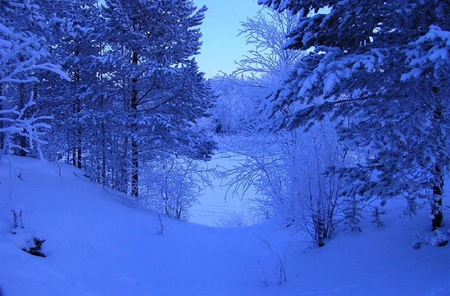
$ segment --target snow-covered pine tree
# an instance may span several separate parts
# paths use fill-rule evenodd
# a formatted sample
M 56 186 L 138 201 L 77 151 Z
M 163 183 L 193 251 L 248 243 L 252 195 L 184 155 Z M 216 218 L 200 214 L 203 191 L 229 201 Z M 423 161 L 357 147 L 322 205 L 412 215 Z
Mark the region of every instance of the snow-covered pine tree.
M 67 75 L 62 71 L 59 65 L 50 62 L 48 48 L 43 33 L 46 27 L 45 21 L 39 12 L 38 7 L 30 0 L 1 0 L 0 5 L 0 108 L 0 119 L 1 149 L 4 153 L 13 148 L 19 151 L 29 152 L 34 145 L 42 142 L 42 131 L 50 126 L 44 122 L 48 117 L 35 115 L 35 84 L 39 82 L 38 73 L 55 73 L 68 80 Z
M 290 32 L 290 41 L 285 45 L 292 49 L 313 51 L 300 61 L 288 80 L 267 102 L 267 113 L 273 124 L 273 128 L 308 126 L 330 114 L 340 123 L 339 129 L 340 135 L 353 150 L 360 153 L 352 166 L 342 167 L 335 170 L 347 183 L 345 195 L 387 199 L 406 196 L 408 201 L 415 203 L 419 197 L 426 197 L 432 202 L 433 229 L 441 227 L 444 175 L 448 172 L 450 155 L 449 142 L 449 82 L 447 74 L 450 70 L 448 50 L 448 36 L 450 28 L 450 2 L 437 0 L 405 1 L 388 1 L 376 0 L 358 1 L 262 0 L 257 1 L 279 11 L 288 10 L 299 15 L 300 19 L 297 26 Z
M 204 140 L 202 133 L 192 127 L 197 118 L 204 116 L 210 102 L 209 90 L 193 58 L 197 54 L 201 44 L 199 39 L 201 35 L 198 27 L 204 18 L 205 7 L 198 10 L 190 0 L 106 0 L 104 9 L 105 25 L 102 29 L 108 46 L 104 53 L 104 57 L 112 66 L 113 72 L 109 73 L 122 97 L 120 102 L 125 112 L 122 124 L 126 127 L 127 132 L 125 142 L 128 151 L 124 153 L 126 169 L 130 172 L 130 193 L 134 196 L 139 196 L 139 173 L 143 158 L 154 158 L 156 154 L 171 153 L 187 154 L 192 157 L 208 158 L 212 147 L 210 140 Z
M 43 0 L 35 0 L 44 15 L 49 27 L 46 37 L 50 46 L 52 60 L 61 64 L 70 76 L 71 81 L 58 81 L 51 76 L 44 76 L 38 90 L 39 96 L 38 108 L 54 115 L 55 124 L 48 140 L 51 144 L 46 151 L 51 160 L 64 160 L 79 168 L 83 167 L 83 156 L 89 155 L 88 148 L 93 138 L 90 132 L 97 130 L 92 128 L 92 115 L 95 103 L 95 98 L 101 93 L 98 75 L 99 70 L 96 66 L 97 61 L 96 57 L 100 54 L 100 45 L 96 38 L 97 34 L 94 30 L 100 21 L 100 13 L 95 0 L 84 0 L 80 1 L 68 0 L 55 1 Z

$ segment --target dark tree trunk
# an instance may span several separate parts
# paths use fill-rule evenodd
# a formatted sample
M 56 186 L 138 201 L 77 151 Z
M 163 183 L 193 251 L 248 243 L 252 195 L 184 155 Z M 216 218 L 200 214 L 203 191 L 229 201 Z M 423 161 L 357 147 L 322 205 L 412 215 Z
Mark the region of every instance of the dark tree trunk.
M 80 99 L 78 97 L 75 101 L 74 109 L 75 117 L 77 119 L 74 120 L 75 130 L 73 133 L 74 139 L 72 151 L 72 165 L 78 168 L 82 168 L 82 134 L 83 136 L 82 128 L 80 125 L 79 120 L 79 116 L 81 112 L 82 104 Z
M 106 148 L 107 150 L 106 143 L 106 128 L 104 123 L 102 123 L 101 128 L 101 146 L 102 148 L 100 154 L 101 152 L 101 182 L 99 182 L 103 185 L 107 185 L 106 174 L 107 167 L 107 163 Z
M 137 136 L 137 126 L 138 106 L 139 104 L 138 99 L 138 95 L 137 84 L 138 80 L 136 77 L 132 79 L 132 86 L 131 109 L 132 120 L 131 125 L 131 159 L 132 163 L 131 174 L 131 195 L 137 197 L 139 196 L 139 150 Z M 138 56 L 137 52 L 133 52 L 132 57 L 132 63 L 136 65 L 138 64 Z
M 123 146 L 124 147 L 122 161 L 121 159 L 120 178 L 118 181 L 118 186 L 117 186 L 119 190 L 126 194 L 128 194 L 129 175 L 128 176 L 129 161 L 128 163 L 129 155 L 129 137 L 125 134 Z
M 438 174 L 439 174 L 438 179 L 438 183 L 433 186 L 433 191 L 432 212 L 432 217 L 433 215 L 432 224 L 432 229 L 433 231 L 441 227 L 442 226 L 443 216 L 442 208 L 443 204 L 443 188 L 444 184 L 443 177 L 440 173 L 441 171 L 438 165 L 435 169 Z
M 19 109 L 23 109 L 25 107 L 26 101 L 26 85 L 22 82 L 19 86 Z M 19 156 L 27 156 L 27 154 L 26 150 L 29 146 L 28 144 L 27 137 L 22 135 L 19 135 L 19 144 L 21 148 L 21 149 L 17 152 Z M 27 132 L 24 129 L 23 132 Z
M 132 138 L 132 148 L 131 146 L 132 152 L 132 164 L 131 185 L 131 195 L 137 197 L 139 196 L 139 190 L 138 186 L 139 184 L 139 162 L 138 157 L 139 153 L 137 141 L 136 140 Z
M 435 178 L 432 190 L 433 190 L 432 213 L 433 218 L 432 221 L 432 230 L 434 231 L 442 226 L 443 216 L 442 208 L 443 204 L 443 196 L 444 180 L 443 171 L 441 168 L 440 163 L 435 164 L 435 170 L 434 172 Z M 436 125 L 437 135 L 439 137 L 443 137 L 440 129 L 440 125 L 443 119 L 443 110 L 442 106 L 437 102 L 434 112 L 434 124 Z M 439 94 L 439 88 L 433 86 L 433 94 Z
M 82 101 L 80 97 L 78 96 L 75 101 L 75 109 L 77 121 L 76 124 L 77 129 L 76 130 L 76 159 L 75 163 L 77 168 L 82 168 L 82 139 L 83 133 L 81 125 L 79 121 L 80 116 L 82 111 Z M 74 82 L 76 87 L 80 86 L 81 80 L 81 76 L 80 69 L 76 69 L 74 75 Z M 80 49 L 78 44 L 75 51 L 75 56 L 79 56 L 80 54 Z
M 76 167 L 80 169 L 82 168 L 82 128 L 79 126 L 77 130 L 77 149 L 76 155 L 77 153 Z

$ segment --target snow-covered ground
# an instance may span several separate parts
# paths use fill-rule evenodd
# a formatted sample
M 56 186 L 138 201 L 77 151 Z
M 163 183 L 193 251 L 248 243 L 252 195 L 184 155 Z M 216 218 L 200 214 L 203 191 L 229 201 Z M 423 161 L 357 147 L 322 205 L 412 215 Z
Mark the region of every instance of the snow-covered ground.
M 190 217 L 189 221 L 194 223 L 211 226 L 235 225 L 240 222 L 246 225 L 255 223 L 255 218 L 251 211 L 252 203 L 252 199 L 256 196 L 252 187 L 244 193 L 240 192 L 234 194 L 233 189 L 226 185 L 228 180 L 224 175 L 223 178 L 218 178 L 212 181 L 214 188 L 206 187 L 204 193 L 198 197 L 198 202 L 194 204 L 189 210 Z M 213 156 L 212 160 L 205 164 L 210 169 L 214 168 L 222 172 L 226 169 L 231 169 L 241 161 L 243 157 L 231 157 L 228 155 L 219 153 Z
M 385 217 L 386 227 L 378 229 L 367 220 L 363 232 L 347 232 L 339 230 L 323 249 L 310 248 L 300 237 L 290 237 L 286 231 L 270 224 L 264 224 L 235 228 L 222 228 L 179 222 L 162 217 L 163 234 L 159 235 L 158 215 L 136 207 L 124 197 L 91 182 L 73 167 L 23 158 L 4 156 L 0 168 L 0 284 L 2 296 L 53 295 L 288 295 L 450 295 L 450 247 L 436 247 L 424 246 L 418 251 L 410 247 L 410 242 L 414 241 L 413 230 L 428 236 L 428 216 L 425 212 L 414 218 L 399 218 L 400 209 L 392 209 Z M 47 258 L 31 256 L 21 250 L 32 237 L 46 238 L 43 248 Z M 15 235 L 11 234 L 13 223 L 12 210 L 22 210 L 24 227 Z M 278 285 L 280 268 L 284 266 L 287 281 Z

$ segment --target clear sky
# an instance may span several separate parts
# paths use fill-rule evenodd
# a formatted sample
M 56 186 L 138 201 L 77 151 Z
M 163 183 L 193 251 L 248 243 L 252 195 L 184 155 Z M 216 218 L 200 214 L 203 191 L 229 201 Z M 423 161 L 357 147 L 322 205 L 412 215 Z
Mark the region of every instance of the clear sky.
M 207 79 L 215 76 L 221 71 L 229 74 L 236 69 L 235 62 L 241 60 L 251 47 L 246 46 L 244 35 L 237 37 L 242 22 L 246 21 L 248 17 L 253 17 L 263 7 L 257 4 L 257 0 L 194 0 L 195 5 L 199 8 L 204 5 L 208 7 L 201 29 L 203 35 L 202 40 L 203 44 L 201 49 L 201 53 L 196 58 L 201 72 L 204 72 Z

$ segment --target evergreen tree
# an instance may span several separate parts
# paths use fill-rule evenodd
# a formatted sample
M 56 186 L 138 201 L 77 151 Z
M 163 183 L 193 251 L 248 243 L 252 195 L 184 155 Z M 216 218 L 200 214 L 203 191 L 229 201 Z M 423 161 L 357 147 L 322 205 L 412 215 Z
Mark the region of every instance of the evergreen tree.
M 105 19 L 104 34 L 107 47 L 103 56 L 111 65 L 112 72 L 107 74 L 112 76 L 119 91 L 124 112 L 123 123 L 127 132 L 124 144 L 127 148 L 123 155 L 128 160 L 124 163 L 130 170 L 131 195 L 139 196 L 139 171 L 144 158 L 155 157 L 155 153 L 177 153 L 194 157 L 209 157 L 210 150 L 207 139 L 202 145 L 202 135 L 193 128 L 197 118 L 204 116 L 209 104 L 209 93 L 207 85 L 199 72 L 193 56 L 197 54 L 201 44 L 199 40 L 201 35 L 198 27 L 202 22 L 206 8 L 198 10 L 190 0 L 107 0 L 103 15 Z
M 0 5 L 0 142 L 2 151 L 7 152 L 12 148 L 24 155 L 32 150 L 35 144 L 41 143 L 43 128 L 49 128 L 48 123 L 43 122 L 48 117 L 42 116 L 36 116 L 35 102 L 36 96 L 36 85 L 39 81 L 39 73 L 55 73 L 64 78 L 68 78 L 59 65 L 50 62 L 49 51 L 43 33 L 47 28 L 45 20 L 39 12 L 39 7 L 29 0 L 1 0 Z
M 100 53 L 100 45 L 97 39 L 98 34 L 95 29 L 99 25 L 100 19 L 96 0 L 85 0 L 81 1 L 63 0 L 57 2 L 46 0 L 35 0 L 47 20 L 49 29 L 46 33 L 47 42 L 51 45 L 51 58 L 65 69 L 70 77 L 70 81 L 58 81 L 48 75 L 43 77 L 43 82 L 39 86 L 39 98 L 38 107 L 42 110 L 50 111 L 54 116 L 55 125 L 49 138 L 50 145 L 46 151 L 53 161 L 55 156 L 68 162 L 79 168 L 83 168 L 83 156 L 89 155 L 88 147 L 92 137 L 89 132 L 96 129 L 91 128 L 93 107 L 95 100 L 101 91 L 98 76 L 99 68 L 97 58 Z
M 341 138 L 346 140 L 347 145 L 360 154 L 352 166 L 336 168 L 335 172 L 346 181 L 345 195 L 386 199 L 405 196 L 411 210 L 419 197 L 426 197 L 431 201 L 433 217 L 433 229 L 441 227 L 444 177 L 448 170 L 450 154 L 449 145 L 449 86 L 448 73 L 450 69 L 449 56 L 450 2 L 434 0 L 410 1 L 389 1 L 373 0 L 361 1 L 259 0 L 259 4 L 265 4 L 279 11 L 288 10 L 300 17 L 298 24 L 289 34 L 290 40 L 286 45 L 289 49 L 312 50 L 310 54 L 301 60 L 283 86 L 268 100 L 267 110 L 274 128 L 308 126 L 330 114 L 340 123 L 339 130 Z

